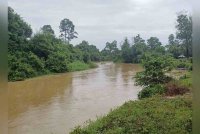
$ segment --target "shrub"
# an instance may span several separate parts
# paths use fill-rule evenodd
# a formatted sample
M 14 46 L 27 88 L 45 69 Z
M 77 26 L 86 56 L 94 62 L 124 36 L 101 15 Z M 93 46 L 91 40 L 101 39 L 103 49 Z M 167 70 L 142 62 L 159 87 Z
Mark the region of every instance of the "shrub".
M 154 96 L 152 95 L 160 94 L 164 94 L 165 90 L 163 86 L 164 85 L 157 84 L 159 85 L 155 85 L 143 88 L 139 93 L 138 96 L 139 99 L 150 97 Z
M 174 81 L 167 83 L 165 86 L 165 90 L 166 90 L 165 94 L 168 96 L 181 95 L 185 94 L 185 93 L 189 92 L 189 88 L 180 84 L 180 83 L 176 81 Z
M 187 63 L 182 62 L 178 64 L 177 67 L 178 68 L 189 68 Z
M 145 70 L 142 72 L 138 72 L 135 77 L 135 79 L 136 85 L 147 86 L 149 86 L 159 84 L 163 84 L 170 81 L 171 79 L 171 78 L 165 75 L 168 71 L 170 71 L 172 68 L 173 62 L 172 64 L 171 58 L 163 56 L 164 57 L 154 57 L 148 58 L 143 62 L 143 66 Z
M 175 63 L 177 68 L 181 68 L 189 70 L 192 70 L 192 63 L 191 59 L 187 60 L 189 59 L 179 59 L 181 60 L 176 60 L 176 62 Z
M 52 72 L 58 73 L 67 72 L 68 70 L 67 66 L 68 64 L 68 56 L 62 53 L 56 52 L 55 53 L 51 53 L 48 57 L 48 59 L 46 61 L 46 68 Z

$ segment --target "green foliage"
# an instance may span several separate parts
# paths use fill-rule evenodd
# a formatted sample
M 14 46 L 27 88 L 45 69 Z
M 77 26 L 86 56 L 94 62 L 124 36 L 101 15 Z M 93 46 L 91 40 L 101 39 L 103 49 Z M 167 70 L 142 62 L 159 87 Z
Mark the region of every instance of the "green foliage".
M 99 49 L 95 48 L 97 47 L 93 45 L 88 45 L 90 44 L 86 41 L 82 41 L 80 44 L 76 45 L 76 48 L 82 51 L 83 59 L 84 62 L 89 63 L 91 61 L 100 61 L 101 58 L 100 55 Z
M 25 48 L 24 44 L 28 43 L 27 42 L 27 38 L 30 38 L 32 34 L 32 30 L 30 26 L 16 13 L 14 11 L 11 7 L 8 7 L 8 33 L 9 37 L 8 44 L 8 52 L 11 53 L 15 53 L 17 51 L 23 51 Z
M 75 38 L 77 38 L 77 34 L 78 34 L 75 30 L 75 26 L 72 21 L 66 18 L 62 20 L 61 20 L 59 28 L 60 28 L 60 33 L 61 33 L 60 37 L 63 37 L 66 43 L 66 39 L 67 40 L 69 44 L 69 41 Z
M 143 66 L 145 70 L 142 72 L 138 72 L 135 77 L 136 79 L 136 83 L 137 85 L 148 86 L 159 84 L 162 84 L 167 82 L 171 79 L 169 77 L 165 75 L 165 73 L 171 70 L 173 66 L 173 63 L 170 57 L 166 56 L 159 57 L 151 55 L 150 57 L 146 57 L 146 58 L 143 62 Z
M 121 47 L 121 52 L 123 61 L 126 63 L 132 63 L 132 56 L 131 47 L 129 42 L 127 38 L 126 37 Z
M 145 53 L 147 50 L 148 49 L 145 43 L 137 43 L 133 45 L 132 48 L 133 62 L 136 63 L 141 63 L 142 61 L 142 59 L 145 54 Z
M 168 52 L 172 54 L 175 58 L 178 58 L 178 56 L 183 55 L 184 55 L 188 58 L 192 56 L 192 17 L 185 12 L 181 12 L 177 15 L 176 32 L 176 39 L 173 34 L 170 34 L 168 39 L 169 41 L 168 45 L 166 47 Z
M 66 72 L 68 71 L 68 67 L 67 66 L 69 62 L 68 59 L 69 59 L 68 56 L 63 53 L 58 52 L 54 52 L 56 53 L 53 53 L 49 55 L 47 60 L 46 61 L 46 68 L 52 72 L 59 73 Z
M 117 47 L 117 41 L 112 41 L 114 42 L 109 43 L 111 42 L 107 42 L 105 47 L 101 52 L 102 60 L 105 61 L 117 61 L 120 56 L 120 52 L 118 48 Z
M 191 71 L 181 77 L 179 79 L 180 84 L 187 87 L 187 88 L 191 89 L 192 87 L 192 78 L 191 74 L 192 76 L 191 72 Z
M 177 68 L 181 68 L 189 70 L 192 70 L 192 64 L 190 60 L 188 59 L 180 59 L 176 60 L 176 63 L 175 64 Z
M 158 97 L 152 97 L 154 98 L 143 99 L 139 101 L 130 101 L 126 103 L 120 107 L 112 111 L 107 115 L 103 117 L 99 118 L 95 121 L 90 123 L 86 126 L 81 128 L 80 126 L 75 128 L 70 134 L 127 134 L 138 134 L 142 133 L 171 134 L 183 134 L 192 133 L 192 103 L 191 99 L 185 98 L 178 98 L 170 99 Z
M 39 57 L 44 58 L 46 60 L 48 58 L 49 54 L 50 54 L 54 51 L 54 47 L 55 41 L 56 40 L 55 37 L 49 34 L 38 33 L 33 36 L 35 37 L 32 37 L 29 43 L 30 44 L 29 48 L 33 53 Z
M 176 35 L 177 39 L 179 39 L 180 40 L 182 44 L 185 48 L 186 51 L 185 52 L 186 57 L 191 57 L 192 55 L 192 17 L 183 12 L 180 12 L 177 17 L 177 23 L 176 28 L 177 30 Z
M 151 97 L 158 94 L 161 95 L 165 93 L 165 89 L 163 85 L 159 84 L 155 85 L 154 85 L 143 88 L 139 93 L 138 96 L 139 99 Z
M 21 80 L 32 77 L 49 73 L 60 73 L 69 71 L 73 71 L 86 69 L 95 67 L 95 65 L 89 61 L 100 61 L 100 55 L 99 51 L 96 46 L 87 44 L 85 45 L 80 45 L 84 47 L 75 47 L 71 44 L 67 44 L 60 39 L 54 36 L 54 32 L 50 25 L 45 25 L 40 29 L 42 30 L 31 37 L 32 31 L 31 27 L 17 14 L 9 7 L 9 11 L 8 15 L 9 21 L 9 41 L 8 45 L 9 49 L 8 54 L 8 59 L 9 73 L 8 78 L 10 81 Z M 70 40 L 75 37 L 76 32 L 74 30 L 74 26 L 72 22 L 68 20 L 63 20 L 60 27 L 62 32 L 66 32 L 67 39 Z
M 147 41 L 148 47 L 153 50 L 157 47 L 158 47 L 162 45 L 158 38 L 156 37 L 150 37 Z
M 51 26 L 52 25 L 44 25 L 41 29 L 42 32 L 46 34 L 50 34 L 54 35 L 54 31 Z
M 45 73 L 44 64 L 44 62 L 31 52 L 26 53 L 22 52 L 16 52 L 15 55 L 8 55 L 8 64 L 9 68 L 8 79 L 13 81 L 16 80 L 24 80 L 22 79 L 33 77 L 39 75 L 43 73 Z
M 68 70 L 71 71 L 79 71 L 87 69 L 89 69 L 89 65 L 83 62 L 79 61 L 77 61 L 70 63 L 68 66 Z

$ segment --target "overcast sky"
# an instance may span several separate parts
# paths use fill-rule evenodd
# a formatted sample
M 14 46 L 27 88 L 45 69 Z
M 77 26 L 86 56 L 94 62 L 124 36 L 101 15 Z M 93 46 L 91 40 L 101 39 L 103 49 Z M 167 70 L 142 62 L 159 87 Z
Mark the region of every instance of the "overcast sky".
M 157 36 L 163 44 L 166 44 L 168 39 L 168 34 L 175 33 L 176 13 L 183 10 L 191 11 L 191 6 L 188 0 L 28 0 L 9 0 L 8 5 L 10 6 L 19 14 L 24 18 L 24 20 L 30 24 L 34 32 L 38 31 L 42 26 L 46 24 L 50 24 L 54 30 L 57 36 L 59 35 L 59 26 L 60 22 L 63 18 L 67 18 L 71 20 L 75 26 L 75 30 L 79 33 L 78 38 L 72 41 L 73 44 L 77 44 L 83 40 L 87 40 L 91 44 L 95 45 L 101 49 L 104 47 L 106 42 L 116 40 L 120 43 L 125 37 L 130 38 L 138 34 L 140 34 L 142 38 L 147 39 L 151 36 Z

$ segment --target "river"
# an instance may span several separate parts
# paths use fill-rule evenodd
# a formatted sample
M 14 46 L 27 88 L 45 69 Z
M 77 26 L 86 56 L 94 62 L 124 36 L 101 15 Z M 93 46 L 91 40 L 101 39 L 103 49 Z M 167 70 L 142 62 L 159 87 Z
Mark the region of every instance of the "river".
M 53 75 L 43 76 L 25 80 L 26 81 L 10 82 L 8 83 L 9 99 L 8 97 L 9 105 L 8 113 L 9 119 L 8 123 L 9 127 L 9 134 L 66 134 L 70 132 L 72 128 L 78 125 L 83 125 L 86 120 L 90 119 L 94 120 L 98 116 L 104 115 L 109 112 L 111 108 L 115 108 L 121 105 L 126 101 L 131 100 L 137 100 L 137 95 L 141 88 L 134 85 L 134 81 L 133 77 L 137 71 L 141 70 L 141 66 L 134 64 L 123 64 L 105 63 L 103 64 L 99 63 L 99 67 L 97 68 L 83 71 Z

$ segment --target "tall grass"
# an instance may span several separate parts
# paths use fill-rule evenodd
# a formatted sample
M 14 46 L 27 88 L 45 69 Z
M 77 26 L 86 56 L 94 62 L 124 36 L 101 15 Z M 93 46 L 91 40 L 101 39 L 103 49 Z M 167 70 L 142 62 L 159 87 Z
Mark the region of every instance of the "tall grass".
M 74 61 L 76 62 L 73 62 L 69 64 L 68 65 L 68 71 L 73 72 L 74 71 L 78 71 L 85 70 L 91 68 L 96 68 L 97 66 L 95 63 L 91 62 L 90 62 L 87 64 L 83 62 L 79 61 Z

